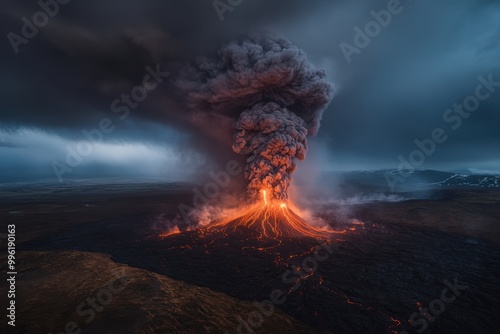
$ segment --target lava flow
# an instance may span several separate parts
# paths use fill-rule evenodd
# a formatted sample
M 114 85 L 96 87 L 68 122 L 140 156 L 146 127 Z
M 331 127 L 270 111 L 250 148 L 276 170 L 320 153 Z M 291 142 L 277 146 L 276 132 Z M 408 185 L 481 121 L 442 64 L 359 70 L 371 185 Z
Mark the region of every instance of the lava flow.
M 208 233 L 216 231 L 228 234 L 237 232 L 254 231 L 258 233 L 257 239 L 269 239 L 292 238 L 304 237 L 321 238 L 328 238 L 334 231 L 324 228 L 316 228 L 306 223 L 302 218 L 292 211 L 285 202 L 268 198 L 267 191 L 263 189 L 261 202 L 251 207 L 238 216 L 220 220 L 208 225 L 205 229 Z

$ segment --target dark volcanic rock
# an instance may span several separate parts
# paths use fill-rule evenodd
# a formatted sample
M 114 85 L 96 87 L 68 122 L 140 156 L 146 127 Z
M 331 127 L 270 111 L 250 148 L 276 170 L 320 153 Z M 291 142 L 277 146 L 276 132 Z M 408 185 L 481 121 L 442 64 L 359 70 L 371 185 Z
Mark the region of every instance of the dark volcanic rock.
M 156 215 L 176 210 L 174 199 L 165 195 L 110 199 L 106 203 L 117 210 L 114 218 L 107 215 L 98 219 L 97 208 L 84 208 L 93 213 L 86 218 L 82 210 L 78 211 L 78 221 L 87 221 L 83 224 L 68 225 L 58 220 L 59 211 L 55 210 L 44 218 L 50 217 L 60 230 L 21 243 L 18 249 L 36 251 L 55 251 L 74 250 L 109 254 L 113 261 L 144 269 L 193 285 L 204 287 L 247 301 L 261 301 L 269 299 L 272 291 L 279 289 L 286 295 L 286 301 L 277 307 L 289 315 L 319 330 L 325 329 L 335 333 L 382 333 L 407 331 L 413 333 L 423 325 L 411 326 L 407 319 L 420 310 L 424 313 L 441 298 L 446 281 L 467 286 L 453 302 L 445 304 L 444 311 L 430 321 L 426 321 L 428 333 L 493 333 L 500 327 L 500 319 L 493 313 L 500 308 L 500 242 L 498 238 L 500 201 L 498 193 L 492 192 L 453 191 L 433 200 L 415 200 L 397 203 L 375 203 L 352 207 L 353 216 L 365 221 L 364 225 L 341 224 L 336 228 L 347 231 L 337 236 L 330 244 L 334 251 L 323 261 L 318 261 L 316 270 L 311 274 L 297 269 L 319 244 L 318 240 L 310 239 L 254 240 L 244 233 L 229 237 L 214 234 L 202 236 L 194 231 L 162 239 L 149 228 Z M 18 218 L 19 228 L 26 228 L 30 221 L 29 215 Z M 30 212 L 29 205 L 17 205 L 19 210 Z M 236 312 L 230 322 L 237 323 Z M 270 333 L 285 333 L 279 329 Z M 265 317 L 265 323 L 273 321 Z
M 61 252 L 23 252 L 18 255 L 18 266 L 22 268 L 17 277 L 17 282 L 20 292 L 17 297 L 17 317 L 15 329 L 9 328 L 8 333 L 58 333 L 65 332 L 69 322 L 74 324 L 71 331 L 96 334 L 123 333 L 237 333 L 238 322 L 234 321 L 235 317 L 247 318 L 256 308 L 249 302 L 245 302 L 205 288 L 194 286 L 148 271 L 114 263 L 106 255 L 95 253 L 83 253 L 76 251 L 65 251 Z M 311 329 L 276 309 L 257 333 L 317 333 Z M 6 319 L 1 319 L 0 326 L 8 328 Z M 98 306 L 92 310 L 91 298 Z M 4 296 L 7 290 L 1 287 L 0 291 Z

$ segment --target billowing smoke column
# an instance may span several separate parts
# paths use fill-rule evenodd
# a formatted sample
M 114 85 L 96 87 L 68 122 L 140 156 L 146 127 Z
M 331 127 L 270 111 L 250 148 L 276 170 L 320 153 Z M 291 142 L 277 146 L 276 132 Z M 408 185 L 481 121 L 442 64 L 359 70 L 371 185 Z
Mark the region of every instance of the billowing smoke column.
M 206 111 L 213 117 L 236 117 L 232 147 L 235 152 L 247 156 L 245 174 L 248 181 L 248 194 L 255 198 L 260 190 L 268 189 L 273 198 L 287 200 L 287 192 L 295 166 L 295 159 L 304 160 L 307 152 L 306 135 L 314 135 L 318 131 L 322 113 L 332 98 L 332 85 L 326 81 L 325 72 L 312 66 L 307 60 L 306 54 L 287 40 L 266 32 L 252 34 L 241 41 L 235 41 L 226 45 L 218 51 L 219 59 L 200 58 L 195 65 L 184 71 L 179 85 L 186 93 L 188 104 L 194 109 Z
M 287 200 L 287 191 L 291 178 L 291 174 L 295 168 L 294 158 L 301 160 L 305 159 L 307 148 L 307 129 L 303 120 L 285 108 L 274 102 L 258 103 L 250 109 L 243 112 L 235 124 L 233 150 L 237 153 L 248 156 L 245 174 L 249 182 L 248 191 L 250 196 L 254 197 L 263 189 L 268 189 L 272 191 L 272 197 L 282 200 Z

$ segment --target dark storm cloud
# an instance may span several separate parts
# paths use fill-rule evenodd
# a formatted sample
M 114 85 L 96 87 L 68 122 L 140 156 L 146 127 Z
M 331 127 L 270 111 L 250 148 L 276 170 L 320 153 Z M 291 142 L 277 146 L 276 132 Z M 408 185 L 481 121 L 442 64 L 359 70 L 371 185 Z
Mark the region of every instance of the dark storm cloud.
M 326 112 L 320 137 L 329 143 L 329 149 L 337 158 L 331 165 L 339 164 L 345 169 L 353 165 L 357 168 L 397 168 L 399 155 L 408 156 L 416 147 L 413 140 L 428 138 L 435 127 L 445 128 L 449 134 L 449 139 L 438 147 L 422 168 L 455 168 L 456 163 L 461 163 L 462 167 L 498 157 L 494 148 L 500 144 L 500 136 L 493 128 L 499 121 L 500 91 L 494 92 L 455 132 L 443 119 L 443 114 L 456 103 L 462 103 L 467 96 L 474 95 L 479 76 L 488 76 L 491 72 L 496 81 L 500 81 L 500 50 L 497 37 L 500 31 L 500 10 L 498 2 L 484 1 L 400 2 L 404 9 L 397 15 L 393 15 L 390 23 L 358 54 L 353 54 L 351 63 L 347 62 L 340 47 L 341 42 L 354 43 L 356 25 L 364 30 L 367 23 L 374 20 L 370 11 L 387 10 L 387 1 L 374 1 L 368 5 L 355 2 L 337 7 L 333 5 L 300 20 L 288 28 L 293 41 L 305 49 L 312 60 L 325 66 L 337 84 L 337 95 L 331 105 L 332 112 Z M 317 43 L 309 37 L 314 36 L 319 40 L 331 43 Z
M 413 139 L 426 137 L 434 127 L 443 126 L 442 114 L 455 103 L 461 103 L 466 96 L 474 92 L 478 76 L 492 73 L 500 82 L 498 38 L 500 34 L 498 17 L 500 10 L 496 1 L 401 1 L 404 8 L 359 55 L 354 53 L 351 64 L 347 63 L 339 47 L 340 42 L 353 43 L 355 25 L 361 27 L 373 19 L 369 11 L 386 9 L 388 1 L 268 1 L 244 0 L 220 21 L 211 1 L 96 1 L 71 1 L 32 39 L 15 54 L 5 35 L 9 32 L 21 33 L 22 16 L 30 17 L 40 9 L 36 2 L 7 0 L 0 11 L 0 26 L 4 36 L 0 47 L 2 76 L 1 80 L 0 121 L 3 126 L 24 126 L 38 128 L 72 139 L 80 139 L 82 129 L 93 127 L 104 117 L 117 117 L 110 109 L 111 102 L 143 81 L 146 67 L 161 64 L 175 75 L 177 63 L 193 60 L 198 55 L 211 56 L 226 41 L 268 24 L 305 51 L 313 64 L 324 67 L 337 88 L 337 94 L 325 115 L 319 137 L 327 153 L 342 158 L 330 162 L 330 166 L 349 166 L 350 162 L 372 166 L 396 167 L 398 155 L 410 153 L 414 148 Z M 172 97 L 170 85 L 162 85 L 134 110 L 127 122 L 116 122 L 118 130 L 109 136 L 114 140 L 161 142 L 174 142 L 175 132 L 190 134 L 183 144 L 203 152 L 214 152 L 216 158 L 231 156 L 230 148 L 225 150 L 213 133 L 199 134 L 195 125 L 179 115 L 178 108 L 184 108 Z M 444 164 L 493 160 L 500 142 L 495 126 L 499 121 L 499 92 L 483 103 L 430 159 L 429 163 Z M 141 125 L 148 122 L 166 125 L 169 130 L 158 126 L 154 131 Z
M 19 54 L 15 55 L 7 38 L 0 45 L 2 53 L 2 70 L 3 78 L 1 84 L 4 94 L 0 116 L 4 121 L 61 126 L 67 125 L 79 127 L 87 120 L 93 121 L 108 111 L 110 103 L 116 95 L 123 92 L 140 82 L 145 74 L 145 67 L 177 61 L 189 60 L 198 55 L 212 53 L 224 42 L 230 38 L 261 26 L 260 22 L 266 22 L 266 15 L 255 11 L 255 3 L 241 6 L 232 16 L 240 12 L 240 20 L 231 19 L 230 14 L 224 23 L 220 22 L 211 2 L 201 1 L 168 2 L 160 1 L 150 1 L 146 3 L 135 1 L 121 1 L 119 5 L 112 1 L 73 1 L 61 7 L 58 14 L 26 45 L 21 44 Z M 6 1 L 1 11 L 3 32 L 21 33 L 22 16 L 30 17 L 41 8 L 34 3 L 27 1 Z M 286 17 L 298 11 L 297 0 L 283 7 L 283 3 L 266 4 L 260 0 L 260 8 L 265 8 L 269 18 L 279 13 Z M 246 9 L 255 14 L 249 16 Z

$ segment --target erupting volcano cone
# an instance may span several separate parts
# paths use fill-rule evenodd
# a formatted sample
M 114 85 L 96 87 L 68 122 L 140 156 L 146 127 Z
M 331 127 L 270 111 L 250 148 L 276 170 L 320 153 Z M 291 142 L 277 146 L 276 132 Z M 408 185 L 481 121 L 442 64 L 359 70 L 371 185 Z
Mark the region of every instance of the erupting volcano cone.
M 252 207 L 241 215 L 227 219 L 217 221 L 206 227 L 207 232 L 221 232 L 225 234 L 241 233 L 248 234 L 254 234 L 259 239 L 269 239 L 292 238 L 304 237 L 321 238 L 326 238 L 330 236 L 332 231 L 325 229 L 316 228 L 308 224 L 288 207 L 286 203 L 273 201 L 268 201 L 264 190 L 263 202 Z

